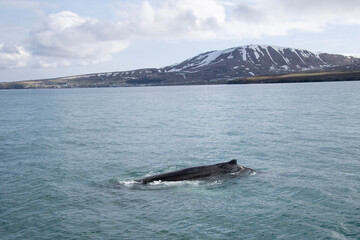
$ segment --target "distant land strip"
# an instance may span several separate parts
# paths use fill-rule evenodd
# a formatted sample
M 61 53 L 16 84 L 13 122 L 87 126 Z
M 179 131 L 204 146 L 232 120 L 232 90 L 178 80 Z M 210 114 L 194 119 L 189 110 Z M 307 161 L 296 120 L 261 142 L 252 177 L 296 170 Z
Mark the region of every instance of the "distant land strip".
M 164 86 L 187 85 L 203 85 L 226 84 L 255 84 L 278 83 L 289 83 L 312 82 L 323 82 L 346 81 L 360 81 L 360 71 L 329 71 L 327 72 L 305 72 L 284 74 L 272 75 L 265 75 L 241 78 L 233 79 L 235 80 L 216 80 L 205 82 L 179 83 L 165 84 L 160 81 L 132 81 L 125 87 L 148 86 Z M 101 85 L 93 82 L 82 81 L 78 81 L 76 85 L 72 84 L 71 81 L 54 79 L 55 80 L 36 80 L 28 81 L 10 82 L 0 83 L 0 89 L 25 89 L 48 88 L 85 88 L 108 87 L 114 87 L 113 83 L 108 85 L 103 83 Z
M 360 81 L 360 71 L 351 71 L 347 72 L 311 72 L 295 73 L 275 75 L 267 75 L 248 77 L 244 78 L 240 78 L 228 81 L 228 84 L 250 84 L 273 83 L 289 83 L 312 82 L 322 82 L 345 81 Z

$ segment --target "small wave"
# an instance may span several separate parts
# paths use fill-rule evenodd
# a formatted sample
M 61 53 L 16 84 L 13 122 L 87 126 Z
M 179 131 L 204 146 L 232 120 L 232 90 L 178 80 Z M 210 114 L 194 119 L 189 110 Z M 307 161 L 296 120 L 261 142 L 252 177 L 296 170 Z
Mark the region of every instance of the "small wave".
M 160 181 L 154 181 L 147 184 L 143 184 L 137 181 L 133 180 L 124 180 L 126 181 L 119 180 L 118 183 L 123 186 L 128 187 L 133 187 L 134 185 L 139 186 L 139 185 L 142 186 L 146 187 L 147 186 L 167 186 L 171 187 L 174 186 L 193 185 L 195 186 L 200 184 L 200 183 L 204 181 L 164 181 L 158 180 Z
M 160 181 L 162 180 L 152 182 L 147 184 L 143 184 L 134 180 L 118 180 L 117 182 L 118 186 L 121 186 L 130 189 L 151 190 L 156 190 L 174 188 L 194 188 L 211 186 L 223 184 L 222 180 L 217 179 L 215 180 L 208 181 L 204 180 L 196 180 L 174 181 Z
M 140 183 L 134 180 L 128 180 L 124 181 L 118 181 L 118 185 L 119 184 L 126 187 L 132 187 L 132 186 L 140 184 Z
M 257 173 L 256 171 L 252 170 L 249 171 L 239 172 L 230 173 L 227 175 L 232 176 L 238 176 L 243 177 L 256 175 Z
M 203 181 L 196 180 L 180 181 L 164 181 L 158 180 L 160 181 L 155 181 L 147 184 L 150 186 L 160 186 L 162 185 L 171 187 L 174 186 L 174 187 L 179 186 L 189 185 L 196 186 L 200 185 Z

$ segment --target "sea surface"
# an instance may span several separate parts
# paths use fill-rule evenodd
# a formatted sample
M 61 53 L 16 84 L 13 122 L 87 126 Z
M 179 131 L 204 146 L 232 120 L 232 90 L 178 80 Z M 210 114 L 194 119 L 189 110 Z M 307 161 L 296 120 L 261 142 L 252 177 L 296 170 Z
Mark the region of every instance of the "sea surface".
M 204 239 L 360 239 L 360 82 L 281 84 L 194 86 L 82 89 L 0 90 L 0 239 Z M 180 182 L 158 182 L 147 185 L 138 184 L 133 180 L 154 174 L 195 166 L 228 161 L 235 158 L 242 165 L 255 169 L 257 173 L 251 176 Z

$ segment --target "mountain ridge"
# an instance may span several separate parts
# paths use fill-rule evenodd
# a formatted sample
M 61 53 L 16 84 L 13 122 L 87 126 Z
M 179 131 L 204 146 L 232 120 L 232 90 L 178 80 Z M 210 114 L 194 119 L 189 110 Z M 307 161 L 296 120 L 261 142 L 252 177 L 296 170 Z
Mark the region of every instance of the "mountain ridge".
M 314 53 L 307 50 L 269 45 L 262 45 L 253 44 L 220 50 L 208 51 L 187 59 L 179 63 L 159 68 L 149 68 L 132 70 L 78 75 L 51 79 L 15 82 L 18 84 L 22 84 L 24 88 L 33 88 L 58 87 L 62 88 L 71 87 L 112 87 L 146 85 L 171 85 L 224 83 L 239 78 L 243 78 L 262 75 L 272 75 L 310 71 L 330 71 L 336 68 L 360 68 L 360 58 L 337 54 L 319 53 Z M 0 84 L 0 88 L 6 88 L 6 84 Z

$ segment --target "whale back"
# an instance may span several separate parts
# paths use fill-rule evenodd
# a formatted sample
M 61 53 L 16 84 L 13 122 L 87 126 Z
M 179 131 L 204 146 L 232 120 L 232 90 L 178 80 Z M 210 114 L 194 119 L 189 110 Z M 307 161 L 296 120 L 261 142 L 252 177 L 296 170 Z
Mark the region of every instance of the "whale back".
M 143 178 L 136 181 L 146 184 L 155 181 L 174 181 L 193 180 L 197 179 L 210 177 L 223 175 L 235 173 L 238 173 L 248 168 L 243 167 L 238 165 L 236 159 L 232 159 L 231 161 L 210 165 L 201 166 L 193 167 L 175 171 L 159 174 Z

